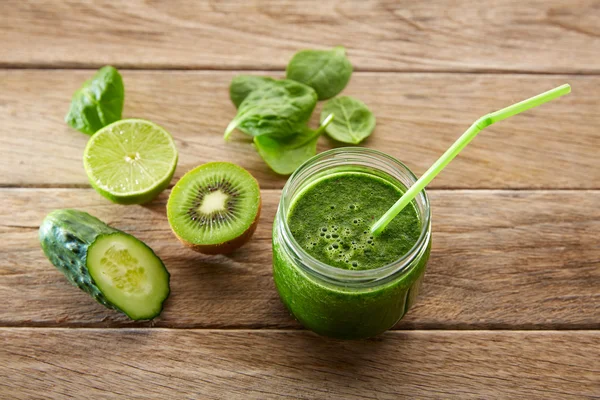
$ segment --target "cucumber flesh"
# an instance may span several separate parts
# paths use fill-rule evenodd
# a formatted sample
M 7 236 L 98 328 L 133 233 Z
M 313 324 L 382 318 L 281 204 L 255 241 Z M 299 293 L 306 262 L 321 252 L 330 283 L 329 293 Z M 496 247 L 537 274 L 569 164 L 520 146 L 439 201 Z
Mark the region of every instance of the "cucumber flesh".
M 169 294 L 169 275 L 161 261 L 148 246 L 131 235 L 121 232 L 101 235 L 88 247 L 87 260 L 87 268 L 96 285 L 110 303 L 134 320 L 150 319 L 157 315 L 161 312 L 163 302 Z

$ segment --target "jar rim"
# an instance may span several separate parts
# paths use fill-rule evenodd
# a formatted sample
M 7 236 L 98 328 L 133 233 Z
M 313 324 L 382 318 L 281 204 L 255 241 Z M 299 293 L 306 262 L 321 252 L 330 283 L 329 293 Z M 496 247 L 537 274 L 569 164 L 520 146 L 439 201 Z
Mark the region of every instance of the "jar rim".
M 287 244 L 302 261 L 301 265 L 308 270 L 328 280 L 347 283 L 359 283 L 380 281 L 402 273 L 410 267 L 415 259 L 420 257 L 428 246 L 431 234 L 431 213 L 429 199 L 425 190 L 421 191 L 414 200 L 422 202 L 423 212 L 416 210 L 421 222 L 421 231 L 418 239 L 411 249 L 397 260 L 377 268 L 362 270 L 348 270 L 332 266 L 317 259 L 304 250 L 292 235 L 287 218 L 287 213 L 294 199 L 293 195 L 297 195 L 300 191 L 290 194 L 297 180 L 306 181 L 312 175 L 302 176 L 310 167 L 319 162 L 332 158 L 338 161 L 348 161 L 344 157 L 358 156 L 373 159 L 374 157 L 406 176 L 412 185 L 417 181 L 417 177 L 405 164 L 393 157 L 380 151 L 361 147 L 341 147 L 320 153 L 305 162 L 290 176 L 283 189 L 280 204 L 282 237 Z M 388 172 L 369 164 L 370 169 L 380 170 L 400 182 L 399 179 Z M 345 164 L 329 165 L 326 169 L 344 165 L 352 166 L 353 163 Z

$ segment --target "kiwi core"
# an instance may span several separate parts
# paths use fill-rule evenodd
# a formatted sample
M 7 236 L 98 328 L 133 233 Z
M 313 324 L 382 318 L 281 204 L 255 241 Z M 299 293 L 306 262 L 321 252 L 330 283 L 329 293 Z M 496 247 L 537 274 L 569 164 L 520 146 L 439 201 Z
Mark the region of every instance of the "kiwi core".
M 222 211 L 226 211 L 227 206 L 227 202 L 229 198 L 229 195 L 220 190 L 218 190 L 205 195 L 199 208 L 200 212 L 206 215 L 209 215 L 215 212 Z

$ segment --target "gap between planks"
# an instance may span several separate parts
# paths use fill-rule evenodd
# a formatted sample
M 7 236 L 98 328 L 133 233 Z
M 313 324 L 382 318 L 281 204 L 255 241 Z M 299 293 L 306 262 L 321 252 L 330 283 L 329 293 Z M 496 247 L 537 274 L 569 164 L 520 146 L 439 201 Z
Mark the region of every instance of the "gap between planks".
M 13 324 L 4 322 L 0 323 L 0 331 L 12 329 L 65 330 L 117 330 L 136 331 L 155 330 L 178 331 L 244 332 L 286 332 L 291 333 L 312 332 L 302 326 L 295 320 L 291 324 L 297 324 L 297 327 L 285 327 L 271 326 L 259 323 L 254 327 L 247 325 L 240 326 L 200 325 L 196 324 L 171 326 L 163 324 L 154 327 L 151 321 L 128 321 L 133 325 L 106 325 L 101 322 L 96 324 L 92 323 L 67 323 L 63 326 L 57 326 L 57 322 L 37 323 L 17 323 Z M 398 326 L 391 327 L 387 332 L 413 333 L 426 332 L 460 332 L 464 333 L 483 332 L 505 333 L 524 332 L 534 333 L 555 332 L 565 333 L 574 332 L 600 332 L 600 324 L 591 324 L 587 323 L 579 324 L 568 323 L 556 324 L 533 324 L 529 326 L 521 325 L 513 329 L 510 324 L 483 323 L 479 324 L 453 324 L 450 329 L 440 323 L 419 323 L 417 330 L 409 326 L 402 326 L 402 321 L 398 321 Z
M 472 192 L 486 193 L 503 192 L 559 192 L 563 193 L 568 192 L 575 192 L 580 193 L 584 192 L 595 193 L 600 191 L 600 187 L 596 188 L 560 188 L 542 187 L 520 188 L 483 187 L 465 189 L 460 187 L 442 187 L 427 189 L 427 192 L 442 191 L 448 191 L 463 192 L 467 193 Z M 84 190 L 93 189 L 90 185 L 74 183 L 75 184 L 38 184 L 34 183 L 24 185 L 0 184 L 0 190 L 13 190 L 28 189 L 35 190 L 39 189 L 44 190 L 54 190 L 52 189 L 62 190 L 71 189 L 69 190 L 78 189 Z M 281 191 L 281 188 L 264 187 L 260 191 Z M 171 190 L 175 184 L 173 181 L 165 190 Z
M 528 334 L 600 334 L 600 328 L 588 329 L 542 329 L 538 330 L 532 329 L 434 329 L 411 329 L 405 330 L 391 329 L 377 336 L 365 339 L 347 340 L 330 338 L 316 334 L 306 329 L 276 328 L 258 328 L 254 329 L 250 328 L 214 328 L 206 327 L 202 328 L 196 327 L 191 328 L 171 327 L 130 327 L 126 326 L 116 327 L 99 327 L 89 326 L 83 327 L 71 326 L 67 327 L 47 326 L 0 326 L 0 334 L 6 331 L 19 330 L 38 330 L 53 331 L 57 332 L 64 331 L 70 332 L 76 330 L 82 332 L 88 331 L 92 332 L 106 330 L 118 331 L 135 333 L 152 330 L 154 332 L 185 331 L 194 332 L 194 331 L 220 333 L 279 333 L 304 334 L 308 333 L 316 337 L 326 340 L 337 340 L 348 343 L 382 339 L 385 335 L 426 334 L 454 334 L 458 335 L 463 334 L 467 335 L 475 332 L 483 334 L 517 334 L 521 333 Z
M 455 74 L 462 75 L 466 74 L 481 75 L 528 75 L 551 76 L 600 76 L 600 71 L 570 71 L 566 70 L 548 71 L 540 71 L 488 69 L 484 68 L 469 70 L 460 70 L 448 69 L 444 70 L 434 69 L 388 69 L 366 68 L 355 68 L 352 73 L 404 74 Z M 222 72 L 259 73 L 284 73 L 285 69 L 276 67 L 272 68 L 258 68 L 254 66 L 240 66 L 230 67 L 226 66 L 214 67 L 209 66 L 195 67 L 176 67 L 171 65 L 141 66 L 113 63 L 112 65 L 121 71 L 160 72 Z M 94 71 L 107 64 L 90 65 L 86 64 L 72 64 L 40 65 L 16 64 L 4 63 L 0 62 L 0 70 L 59 71 Z

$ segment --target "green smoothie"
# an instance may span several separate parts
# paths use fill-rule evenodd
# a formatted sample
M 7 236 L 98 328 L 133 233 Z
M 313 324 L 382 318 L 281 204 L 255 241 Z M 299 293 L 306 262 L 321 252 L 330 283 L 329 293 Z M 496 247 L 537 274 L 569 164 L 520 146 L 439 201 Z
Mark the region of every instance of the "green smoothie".
M 430 249 L 429 236 L 419 242 L 422 233 L 421 217 L 414 206 L 406 207 L 388 226 L 380 236 L 374 238 L 369 232 L 370 226 L 407 190 L 400 182 L 392 178 L 374 174 L 365 169 L 365 172 L 351 171 L 334 172 L 309 183 L 293 196 L 288 210 L 284 215 L 278 212 L 273 233 L 274 280 L 283 302 L 293 315 L 306 327 L 320 334 L 340 338 L 365 338 L 384 332 L 398 322 L 414 302 L 423 277 Z M 297 244 L 306 253 L 335 271 L 378 274 L 385 266 L 398 263 L 409 252 L 412 257 L 401 270 L 367 282 L 357 283 L 316 273 L 301 252 L 292 251 Z M 296 243 L 291 245 L 283 239 L 283 217 Z
M 385 213 L 401 196 L 403 192 L 400 188 L 381 178 L 358 172 L 331 175 L 318 181 L 296 198 L 288 217 L 288 224 L 295 239 L 306 252 L 322 262 L 338 268 L 358 270 L 378 268 L 399 259 L 411 249 L 418 240 L 421 229 L 419 218 L 414 207 L 407 207 L 392 221 L 381 235 L 375 238 L 370 233 L 370 228 L 376 219 Z

